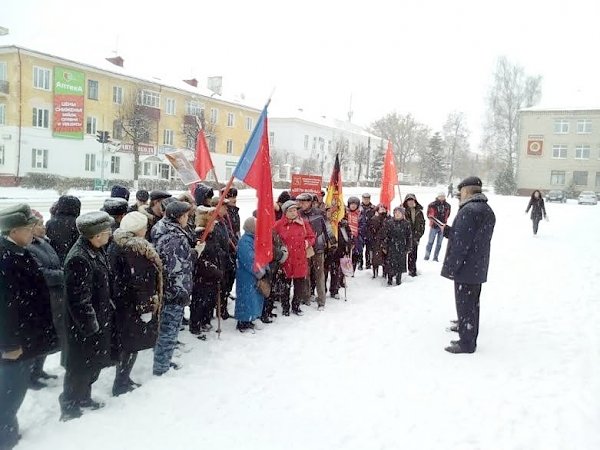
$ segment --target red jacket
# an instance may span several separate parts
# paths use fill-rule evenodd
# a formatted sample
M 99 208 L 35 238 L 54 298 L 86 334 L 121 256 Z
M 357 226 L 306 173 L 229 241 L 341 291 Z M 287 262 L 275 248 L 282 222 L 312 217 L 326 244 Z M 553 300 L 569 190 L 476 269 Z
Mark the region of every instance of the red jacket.
M 303 278 L 307 276 L 308 272 L 308 261 L 306 255 L 306 245 L 314 246 L 316 239 L 315 234 L 309 222 L 304 220 L 299 217 L 292 222 L 285 216 L 276 222 L 274 228 L 288 249 L 288 257 L 283 266 L 283 270 L 288 278 Z

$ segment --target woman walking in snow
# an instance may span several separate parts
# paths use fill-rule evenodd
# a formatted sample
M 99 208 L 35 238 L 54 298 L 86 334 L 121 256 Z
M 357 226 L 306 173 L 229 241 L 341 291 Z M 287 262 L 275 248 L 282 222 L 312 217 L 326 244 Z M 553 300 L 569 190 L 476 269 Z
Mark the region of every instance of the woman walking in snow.
M 389 217 L 386 206 L 380 203 L 374 216 L 369 219 L 367 227 L 372 244 L 372 249 L 371 260 L 373 272 L 372 278 L 376 278 L 378 276 L 379 266 L 383 266 L 385 261 L 385 256 L 382 252 L 382 245 L 384 238 L 385 226 L 389 219 Z M 385 276 L 385 266 L 383 271 Z
M 547 217 L 543 199 L 540 190 L 535 190 L 532 194 L 526 210 L 525 212 L 528 213 L 531 208 L 531 214 L 530 216 L 533 223 L 533 231 L 534 235 L 537 235 L 539 223 L 542 219 Z

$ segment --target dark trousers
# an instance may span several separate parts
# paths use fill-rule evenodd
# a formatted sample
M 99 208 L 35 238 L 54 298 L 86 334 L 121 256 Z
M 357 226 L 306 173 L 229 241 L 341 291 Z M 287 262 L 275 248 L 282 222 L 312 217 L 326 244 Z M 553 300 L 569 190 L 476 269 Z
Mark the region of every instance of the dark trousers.
M 407 254 L 408 262 L 408 272 L 414 274 L 416 274 L 417 270 L 416 266 L 417 256 L 418 247 L 418 243 L 414 244 L 410 250 Z
M 282 308 L 284 312 L 288 312 L 290 308 L 290 292 L 292 284 L 293 284 L 294 291 L 292 301 L 292 309 L 298 309 L 302 301 L 308 300 L 309 296 L 309 278 L 294 278 L 292 279 L 287 279 L 284 288 L 284 292 L 282 296 Z
M 119 360 L 116 366 L 116 372 L 114 384 L 115 387 L 121 387 L 129 385 L 131 372 L 135 363 L 138 354 L 137 352 L 129 353 L 123 352 L 119 354 Z
M 470 350 L 474 350 L 476 346 L 479 328 L 480 302 L 481 284 L 468 284 L 455 282 L 455 298 L 458 321 L 459 334 L 461 346 Z
M 17 417 L 17 413 L 25 397 L 29 383 L 33 360 L 25 360 L 21 361 L 8 363 L 4 362 L 0 362 L 0 448 L 11 448 L 16 445 L 19 439 L 19 427 Z
M 210 324 L 213 315 L 213 311 L 217 304 L 217 298 L 219 294 L 219 290 L 217 284 L 213 283 L 206 283 L 193 289 L 190 307 L 190 321 L 189 326 L 190 332 L 199 332 L 202 326 Z
M 289 306 L 289 299 L 290 289 L 287 287 L 288 281 L 282 268 L 278 268 L 275 272 L 271 280 L 271 295 L 263 302 L 263 317 L 271 317 L 275 306 L 275 302 L 279 301 L 283 306 L 285 297 L 287 296 Z
M 32 366 L 31 376 L 31 380 L 34 381 L 38 380 L 42 376 L 44 364 L 46 359 L 46 355 L 42 355 L 35 358 L 34 358 Z
M 324 268 L 325 272 L 325 284 L 330 275 L 330 283 L 329 292 L 332 296 L 338 293 L 340 288 L 342 284 L 342 274 L 340 264 L 340 258 L 335 254 L 326 256 Z
M 365 261 L 366 267 L 368 270 L 371 266 L 371 256 L 372 248 L 373 246 L 371 242 L 367 241 L 366 240 L 365 247 Z
M 228 299 L 231 293 L 234 282 L 235 281 L 236 273 L 235 269 L 231 270 L 226 270 L 224 275 L 224 279 L 221 285 L 221 293 L 220 298 L 221 310 L 221 314 L 223 318 L 228 318 L 229 316 L 227 307 L 228 303 Z
M 536 219 L 532 219 L 533 225 L 533 233 L 536 234 L 537 234 L 540 221 L 542 220 L 538 218 L 534 218 Z
M 67 366 L 64 381 L 63 392 L 59 400 L 63 408 L 71 409 L 78 406 L 79 403 L 91 399 L 92 384 L 98 379 L 101 369 L 93 367 L 78 367 L 74 368 Z

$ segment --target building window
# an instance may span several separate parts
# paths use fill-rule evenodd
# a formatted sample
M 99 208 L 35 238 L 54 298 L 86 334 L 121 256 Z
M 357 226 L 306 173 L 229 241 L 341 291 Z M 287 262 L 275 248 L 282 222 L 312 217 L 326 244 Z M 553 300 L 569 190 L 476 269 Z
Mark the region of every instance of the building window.
M 253 118 L 251 117 L 246 117 L 246 130 L 248 131 L 252 131 L 253 127 Z
M 141 90 L 138 95 L 138 104 L 145 106 L 156 108 L 160 108 L 160 93 L 154 91 L 146 90 Z
M 5 147 L 4 145 L 0 145 L 0 165 L 4 165 L 5 161 Z
M 211 124 L 216 124 L 218 119 L 218 109 L 215 108 L 211 108 L 210 121 Z
M 600 172 L 596 172 L 595 183 L 596 188 L 599 188 L 600 186 Z
M 319 141 L 319 149 L 322 153 L 324 150 L 325 142 L 324 138 L 321 138 L 320 136 Z
M 113 103 L 116 104 L 122 104 L 123 102 L 123 88 L 119 86 L 113 86 Z
M 226 153 L 228 154 L 232 154 L 233 152 L 233 141 L 231 140 L 227 140 L 226 147 Z
M 0 104 L 0 125 L 5 125 L 6 123 L 6 105 L 4 104 Z
M 586 171 L 574 171 L 573 174 L 573 181 L 576 186 L 587 186 L 588 182 L 588 172 Z
M 569 131 L 569 124 L 568 120 L 564 119 L 556 119 L 554 122 L 554 133 L 559 134 L 567 134 Z
M 552 158 L 559 159 L 566 159 L 567 157 L 567 146 L 565 145 L 553 145 L 552 148 Z
M 119 174 L 120 172 L 120 157 L 118 156 L 111 156 L 111 170 L 110 168 L 111 174 Z
M 210 136 L 208 139 L 208 141 L 209 151 L 214 153 L 215 151 L 216 153 L 216 147 L 217 143 L 216 138 L 215 136 Z
M 275 133 L 271 131 L 270 133 L 269 131 L 269 146 L 272 147 L 274 146 L 275 140 Z
M 233 127 L 235 123 L 235 118 L 233 113 L 228 113 L 227 116 L 227 127 Z
M 574 149 L 576 150 L 575 159 L 589 159 L 590 157 L 590 146 L 588 145 L 579 145 Z
M 144 164 L 143 162 L 143 175 L 146 176 L 156 176 L 157 174 L 157 165 L 154 164 L 149 162 L 145 162 Z
M 94 80 L 88 80 L 88 99 L 93 100 L 98 100 L 99 96 L 99 85 L 98 81 Z
M 41 89 L 49 91 L 50 89 L 50 82 L 51 70 L 39 67 L 34 67 L 33 80 L 33 88 Z
M 49 109 L 33 108 L 33 114 L 32 121 L 33 127 L 40 128 L 49 128 Z
M 308 150 L 309 142 L 309 137 L 310 136 L 306 135 L 304 137 L 304 150 Z
M 172 146 L 173 144 L 173 138 L 174 134 L 173 130 L 171 130 L 165 129 L 163 135 L 163 144 L 166 145 Z
M 0 81 L 7 81 L 7 63 L 5 62 L 0 62 Z
M 112 135 L 113 139 L 120 140 L 124 139 L 123 138 L 123 129 L 122 124 L 120 120 L 117 119 L 113 121 L 113 126 Z
M 92 172 L 94 172 L 96 167 L 96 155 L 94 154 L 86 154 L 85 157 L 85 171 Z
M 317 137 L 313 137 L 312 150 L 316 150 L 317 146 Z
M 86 122 L 86 134 L 91 135 L 95 135 L 97 131 L 97 119 L 94 117 L 88 116 Z
M 565 185 L 565 171 L 551 171 L 551 179 L 550 184 L 553 185 Z
M 168 180 L 170 177 L 170 165 L 166 164 L 160 164 L 160 178 Z
M 186 115 L 201 117 L 205 108 L 204 104 L 201 103 L 196 101 L 190 101 L 186 102 Z
M 39 169 L 48 169 L 48 149 L 38 149 L 32 148 L 32 168 Z
M 175 115 L 176 113 L 176 106 L 175 99 L 169 98 L 167 98 L 166 103 L 166 109 L 165 111 L 167 115 Z
M 589 119 L 582 119 L 577 121 L 577 133 L 580 134 L 588 134 L 592 132 L 592 121 Z

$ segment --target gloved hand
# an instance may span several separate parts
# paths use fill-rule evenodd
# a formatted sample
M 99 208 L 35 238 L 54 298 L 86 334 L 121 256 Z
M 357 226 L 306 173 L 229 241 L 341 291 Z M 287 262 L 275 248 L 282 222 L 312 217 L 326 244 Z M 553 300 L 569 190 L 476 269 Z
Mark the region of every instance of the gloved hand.
M 150 313 L 145 313 L 140 315 L 140 319 L 145 323 L 147 323 L 151 321 L 152 319 L 152 313 L 148 312 Z
M 200 256 L 203 252 L 205 250 L 206 244 L 207 243 L 199 241 L 195 244 L 197 245 L 194 247 L 198 254 L 198 257 L 201 257 Z

